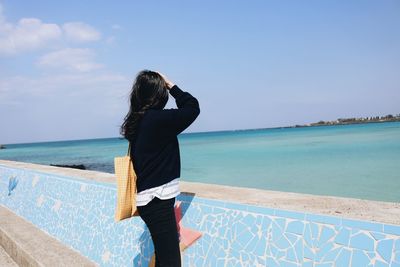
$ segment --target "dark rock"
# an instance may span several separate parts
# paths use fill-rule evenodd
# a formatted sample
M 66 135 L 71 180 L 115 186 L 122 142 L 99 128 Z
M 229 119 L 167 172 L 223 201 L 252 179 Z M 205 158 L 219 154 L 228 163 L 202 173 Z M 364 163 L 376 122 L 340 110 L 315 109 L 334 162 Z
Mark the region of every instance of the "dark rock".
M 86 167 L 82 164 L 64 165 L 54 164 L 50 164 L 50 166 L 63 167 L 69 168 L 73 168 L 77 169 L 86 170 Z

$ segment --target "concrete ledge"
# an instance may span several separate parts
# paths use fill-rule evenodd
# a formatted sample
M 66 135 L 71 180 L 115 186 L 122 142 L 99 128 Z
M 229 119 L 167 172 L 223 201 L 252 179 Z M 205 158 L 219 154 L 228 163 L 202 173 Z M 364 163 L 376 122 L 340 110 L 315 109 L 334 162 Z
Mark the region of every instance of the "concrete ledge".
M 187 192 L 196 196 L 219 200 L 229 201 L 274 208 L 318 214 L 331 215 L 354 219 L 365 220 L 383 223 L 400 225 L 400 203 L 377 201 L 365 200 L 352 198 L 336 197 L 296 193 L 257 189 L 211 184 L 192 182 L 187 182 L 180 180 L 180 189 L 182 193 Z M 58 175 L 78 177 L 99 182 L 115 184 L 115 178 L 113 174 L 94 171 L 55 167 L 51 166 L 4 160 L 0 160 L 0 164 L 11 167 L 30 170 L 34 170 Z
M 7 254 L 2 246 L 0 246 L 0 266 L 3 267 L 18 267 L 18 265 L 13 261 L 11 257 Z
M 3 247 L 5 251 L 13 260 L 19 266 L 47 266 L 51 267 L 56 266 L 63 266 L 67 267 L 74 266 L 86 266 L 84 267 L 98 266 L 97 264 L 91 261 L 72 248 L 67 247 L 59 241 L 38 228 L 36 226 L 17 215 L 5 207 L 0 204 L 0 247 Z

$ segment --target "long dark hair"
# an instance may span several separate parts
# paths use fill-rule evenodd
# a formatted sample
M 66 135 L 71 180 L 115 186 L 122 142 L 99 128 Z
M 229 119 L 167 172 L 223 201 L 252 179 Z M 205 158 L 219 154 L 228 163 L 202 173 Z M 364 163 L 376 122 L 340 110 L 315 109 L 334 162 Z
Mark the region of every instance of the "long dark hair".
M 127 139 L 131 141 L 136 137 L 138 124 L 148 109 L 163 109 L 168 101 L 168 95 L 167 84 L 161 75 L 156 72 L 148 70 L 142 70 L 137 75 L 130 94 L 130 107 L 129 111 L 125 117 L 120 129 L 120 133 Z

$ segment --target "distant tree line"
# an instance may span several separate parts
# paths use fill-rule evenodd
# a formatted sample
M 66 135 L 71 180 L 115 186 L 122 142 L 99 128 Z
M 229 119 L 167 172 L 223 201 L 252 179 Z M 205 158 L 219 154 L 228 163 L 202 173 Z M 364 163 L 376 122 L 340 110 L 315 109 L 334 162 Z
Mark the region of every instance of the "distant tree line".
M 296 125 L 296 127 L 307 126 L 329 125 L 344 124 L 358 123 L 379 122 L 396 121 L 400 121 L 400 113 L 395 115 L 389 114 L 385 116 L 373 116 L 369 117 L 353 118 L 339 118 L 335 121 L 325 121 L 321 120 L 321 121 L 315 123 L 311 123 L 307 125 Z

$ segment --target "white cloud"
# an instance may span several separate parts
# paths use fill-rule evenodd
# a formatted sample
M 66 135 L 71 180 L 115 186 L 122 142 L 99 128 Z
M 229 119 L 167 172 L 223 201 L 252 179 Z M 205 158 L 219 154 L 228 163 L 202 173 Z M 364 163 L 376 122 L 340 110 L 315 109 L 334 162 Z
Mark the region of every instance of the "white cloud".
M 45 23 L 37 18 L 22 18 L 15 24 L 7 21 L 3 13 L 3 8 L 0 3 L 0 55 L 14 55 L 22 52 L 35 50 L 50 46 L 56 42 L 59 42 L 63 40 L 74 42 L 83 42 L 96 41 L 101 38 L 101 33 L 91 26 L 81 22 L 73 22 L 65 23 L 62 27 L 57 24 L 51 23 Z
M 101 34 L 96 29 L 89 25 L 81 22 L 71 22 L 69 23 L 64 23 L 63 28 L 64 32 L 67 39 L 68 40 L 76 42 L 81 42 L 96 41 L 100 39 L 101 38 Z
M 6 22 L 0 13 L 0 54 L 7 54 L 5 55 L 15 54 L 19 52 L 33 50 L 45 46 L 51 41 L 56 40 L 61 38 L 62 34 L 60 27 L 55 24 L 42 23 L 41 20 L 34 18 L 23 18 L 15 25 Z
M 57 51 L 48 53 L 40 58 L 38 62 L 39 66 L 55 68 L 60 68 L 69 70 L 82 72 L 86 72 L 102 68 L 104 66 L 93 61 L 95 55 L 93 51 L 89 49 L 75 48 L 68 48 Z

